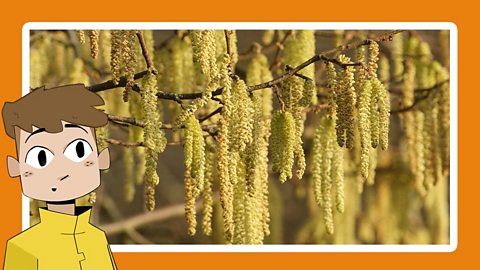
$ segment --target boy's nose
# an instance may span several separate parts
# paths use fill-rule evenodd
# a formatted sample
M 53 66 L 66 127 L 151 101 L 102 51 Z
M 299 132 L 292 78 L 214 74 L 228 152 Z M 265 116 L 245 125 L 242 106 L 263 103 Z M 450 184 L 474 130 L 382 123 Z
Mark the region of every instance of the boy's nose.
M 63 181 L 65 179 L 69 177 L 68 173 L 67 175 L 63 176 L 64 177 L 59 177 L 59 181 Z

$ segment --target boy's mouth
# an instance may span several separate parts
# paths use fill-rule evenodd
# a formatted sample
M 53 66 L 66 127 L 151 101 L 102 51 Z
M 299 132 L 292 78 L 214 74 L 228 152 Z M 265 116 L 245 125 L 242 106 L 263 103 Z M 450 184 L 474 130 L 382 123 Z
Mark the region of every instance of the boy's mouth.
M 58 189 L 55 187 L 53 187 L 50 189 L 54 192 Z

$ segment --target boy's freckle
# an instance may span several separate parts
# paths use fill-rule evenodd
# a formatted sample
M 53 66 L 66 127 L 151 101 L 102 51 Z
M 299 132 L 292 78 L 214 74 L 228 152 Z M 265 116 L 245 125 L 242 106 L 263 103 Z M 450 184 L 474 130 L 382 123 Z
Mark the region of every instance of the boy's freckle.
M 95 163 L 92 161 L 87 161 L 86 163 L 85 161 L 85 166 L 88 167 L 93 165 Z
M 25 178 L 26 177 L 30 177 L 33 173 L 29 171 L 28 171 L 23 174 Z

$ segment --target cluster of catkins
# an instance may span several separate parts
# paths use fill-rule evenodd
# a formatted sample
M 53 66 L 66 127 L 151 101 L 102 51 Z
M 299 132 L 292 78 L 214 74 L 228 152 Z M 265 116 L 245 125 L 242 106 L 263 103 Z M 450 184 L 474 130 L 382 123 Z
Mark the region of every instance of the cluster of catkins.
M 128 105 L 120 104 L 118 96 L 110 95 L 105 98 L 111 103 L 107 105 L 106 111 L 115 113 L 122 116 L 131 116 L 142 122 L 139 126 L 131 125 L 128 130 L 128 140 L 132 142 L 143 142 L 144 147 L 124 148 L 123 157 L 125 168 L 124 194 L 127 201 L 133 200 L 136 184 L 144 183 L 146 209 L 153 210 L 155 206 L 155 188 L 159 181 L 157 170 L 158 155 L 163 151 L 166 145 L 166 140 L 162 128 L 161 114 L 158 105 L 157 95 L 158 89 L 157 76 L 152 73 L 147 73 L 139 83 L 140 89 L 139 93 L 131 93 Z M 85 43 L 85 35 L 87 31 L 90 41 L 90 53 L 93 58 L 100 57 L 102 66 L 110 66 L 113 82 L 118 84 L 122 76 L 126 78 L 126 85 L 122 100 L 126 101 L 129 96 L 129 91 L 134 85 L 134 75 L 139 69 L 146 70 L 146 64 L 137 63 L 137 58 L 142 57 L 142 49 L 136 39 L 139 30 L 104 30 L 100 31 L 92 30 L 77 30 L 77 35 L 80 43 Z M 149 51 L 154 51 L 152 31 L 142 31 L 145 45 Z M 105 127 L 99 130 L 98 140 L 104 145 L 108 131 Z M 135 158 L 141 159 L 140 162 L 135 162 Z
M 357 104 L 358 120 L 358 127 L 361 145 L 360 164 L 361 178 L 362 182 L 369 179 L 373 181 L 369 174 L 371 173 L 371 157 L 376 148 L 380 146 L 382 150 L 388 149 L 388 140 L 390 117 L 390 101 L 388 91 L 377 75 L 379 49 L 378 45 L 375 41 L 371 41 L 369 47 L 369 52 L 368 63 L 366 63 L 365 54 L 365 47 L 362 46 L 357 49 L 357 63 L 362 64 L 357 69 L 356 80 L 356 87 L 358 90 Z
M 300 180 L 303 176 L 306 166 L 302 137 L 306 116 L 306 112 L 305 108 L 316 102 L 316 90 L 314 78 L 314 65 L 311 65 L 297 72 L 307 78 L 306 79 L 295 76 L 291 76 L 284 80 L 278 87 L 277 92 L 281 105 L 281 109 L 273 114 L 272 121 L 272 131 L 271 142 L 273 170 L 279 172 L 280 176 L 280 181 L 283 182 L 294 177 L 292 172 L 296 164 L 295 175 Z M 315 54 L 315 38 L 313 30 L 296 30 L 286 40 L 283 52 L 285 64 L 295 67 L 306 61 Z
M 247 91 L 246 82 L 235 76 L 232 77 L 228 68 L 232 62 L 229 54 L 224 54 L 224 60 L 221 67 L 221 75 L 223 87 L 222 95 L 224 104 L 218 126 L 217 149 L 217 156 L 218 160 L 217 167 L 220 185 L 220 200 L 223 210 L 223 218 L 225 238 L 228 243 L 247 244 L 262 244 L 265 236 L 270 233 L 268 224 L 270 216 L 268 205 L 268 140 L 270 133 L 270 122 L 263 116 L 271 114 L 271 89 L 252 94 Z M 248 67 L 246 80 L 250 85 L 271 80 L 272 76 L 268 68 L 268 61 L 264 55 L 257 54 L 251 61 Z
M 402 119 L 407 145 L 408 158 L 410 162 L 411 171 L 415 179 L 415 185 L 418 192 L 422 195 L 426 195 L 428 190 L 432 188 L 437 182 L 448 174 L 449 160 L 449 130 L 450 126 L 449 105 L 449 72 L 438 62 L 433 59 L 429 45 L 415 36 L 411 36 L 404 42 L 403 52 L 410 57 L 405 57 L 405 71 L 403 81 L 404 90 L 402 98 L 402 103 L 404 107 L 408 108 L 414 105 L 416 97 L 422 99 L 415 110 L 408 111 L 402 114 Z M 434 91 L 428 89 L 436 88 Z
M 170 51 L 160 52 L 159 56 L 162 60 L 159 66 L 160 84 L 178 93 L 189 91 L 195 86 L 203 87 L 201 97 L 192 101 L 177 113 L 174 122 L 175 127 L 183 130 L 185 161 L 185 211 L 188 227 L 188 233 L 193 236 L 196 232 L 196 199 L 203 197 L 202 224 L 203 234 L 212 235 L 213 200 L 214 170 L 217 170 L 220 201 L 223 211 L 222 217 L 224 226 L 225 238 L 228 243 L 262 243 L 265 236 L 269 234 L 268 187 L 268 138 L 270 134 L 270 121 L 262 117 L 271 113 L 271 90 L 260 91 L 253 94 L 247 91 L 246 82 L 233 74 L 238 55 L 236 51 L 236 31 L 210 30 L 192 30 L 187 33 L 178 33 L 168 45 Z M 214 117 L 217 121 L 205 120 L 205 124 L 218 122 L 216 133 L 216 144 L 204 137 L 204 129 L 196 116 L 206 107 L 212 109 L 212 93 L 220 87 L 222 88 L 221 102 L 223 106 L 219 115 Z M 272 76 L 268 68 L 268 61 L 264 55 L 259 54 L 251 60 L 247 72 L 246 81 L 251 85 L 271 80 Z M 226 46 L 227 37 L 229 42 L 229 55 Z M 179 74 L 190 75 L 186 78 Z M 179 73 L 174 76 L 173 71 Z
M 366 46 L 358 46 L 357 51 L 357 62 L 353 63 L 350 58 L 342 54 L 336 60 L 340 70 L 336 70 L 332 61 L 326 63 L 326 67 L 328 108 L 326 113 L 322 115 L 315 133 L 313 149 L 311 170 L 314 187 L 314 196 L 317 203 L 322 209 L 327 232 L 332 234 L 334 230 L 333 221 L 333 204 L 340 214 L 344 211 L 344 187 L 343 148 L 352 149 L 356 146 L 357 138 L 360 142 L 360 169 L 361 175 L 359 185 L 360 192 L 364 182 L 373 183 L 376 161 L 376 149 L 379 145 L 382 150 L 386 150 L 388 146 L 389 118 L 390 114 L 390 102 L 389 95 L 385 86 L 380 80 L 377 75 L 379 49 L 376 41 L 370 41 L 368 48 L 369 54 L 366 60 Z M 381 76 L 387 76 L 384 72 Z
M 339 145 L 337 141 L 336 125 L 337 121 L 337 108 L 336 95 L 338 95 L 338 85 L 336 72 L 333 65 L 330 61 L 327 66 L 328 106 L 328 112 L 322 115 L 318 126 L 315 131 L 315 135 L 313 143 L 311 166 L 312 179 L 314 187 L 314 197 L 316 202 L 323 210 L 324 218 L 326 229 L 329 234 L 333 234 L 334 230 L 333 215 L 333 201 L 336 201 L 336 208 L 339 213 L 343 213 L 344 209 L 344 183 L 343 160 L 343 150 Z

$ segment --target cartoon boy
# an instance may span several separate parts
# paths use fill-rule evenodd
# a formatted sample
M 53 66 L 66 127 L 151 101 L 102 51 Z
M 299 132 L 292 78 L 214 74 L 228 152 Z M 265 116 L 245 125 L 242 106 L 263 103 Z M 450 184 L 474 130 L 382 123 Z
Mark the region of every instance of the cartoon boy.
M 109 169 L 110 159 L 108 148 L 98 153 L 94 128 L 106 125 L 108 120 L 106 114 L 94 107 L 105 104 L 101 97 L 85 88 L 84 84 L 74 84 L 49 89 L 39 88 L 16 101 L 5 103 L 2 112 L 5 130 L 9 137 L 15 139 L 18 160 L 8 155 L 7 162 L 10 177 L 20 177 L 23 194 L 29 198 L 45 201 L 47 206 L 39 209 L 40 223 L 10 239 L 7 244 L 4 269 L 26 270 L 33 269 L 69 269 L 117 269 L 104 232 L 90 223 L 91 207 L 75 207 L 75 200 L 95 190 L 100 184 L 100 170 Z

